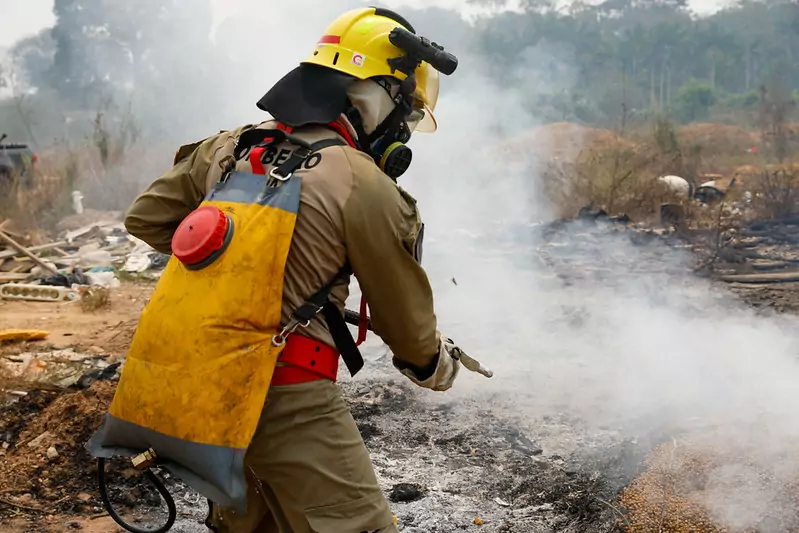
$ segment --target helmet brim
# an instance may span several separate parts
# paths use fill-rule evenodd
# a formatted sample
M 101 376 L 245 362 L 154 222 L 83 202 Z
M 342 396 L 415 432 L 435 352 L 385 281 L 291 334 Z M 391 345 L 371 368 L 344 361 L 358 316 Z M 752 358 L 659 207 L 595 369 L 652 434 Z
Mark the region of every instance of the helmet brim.
M 356 78 L 338 71 L 310 64 L 302 64 L 290 72 L 274 85 L 256 104 L 258 108 L 270 114 L 278 121 L 292 127 L 300 127 L 310 124 L 325 124 L 335 121 L 346 110 L 348 103 L 347 89 Z

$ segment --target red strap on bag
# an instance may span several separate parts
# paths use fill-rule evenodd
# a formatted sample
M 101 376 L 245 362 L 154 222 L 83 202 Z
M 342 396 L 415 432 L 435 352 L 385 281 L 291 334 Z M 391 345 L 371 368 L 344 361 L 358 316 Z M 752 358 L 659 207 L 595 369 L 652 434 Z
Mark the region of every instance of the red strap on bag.
M 360 346 L 366 340 L 368 329 L 368 316 L 367 303 L 364 297 L 362 296 L 360 301 L 360 305 L 358 325 L 358 338 L 356 342 L 356 346 Z
M 262 155 L 266 148 L 264 147 L 256 147 L 251 150 L 250 157 L 250 161 L 252 169 L 255 174 L 265 175 L 265 169 L 261 159 Z
M 252 149 L 249 158 L 252 169 L 255 174 L 265 175 L 265 168 L 262 161 L 262 155 L 266 148 L 264 147 L 257 147 Z M 282 123 L 278 123 L 276 128 L 289 134 L 293 132 L 293 128 Z M 272 140 L 272 138 L 264 138 L 264 142 L 268 142 Z

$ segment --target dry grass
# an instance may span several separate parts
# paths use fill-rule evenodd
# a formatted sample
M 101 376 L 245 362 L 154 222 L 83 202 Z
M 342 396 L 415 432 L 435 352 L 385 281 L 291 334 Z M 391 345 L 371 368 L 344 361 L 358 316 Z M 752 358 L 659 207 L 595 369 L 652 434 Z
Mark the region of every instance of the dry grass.
M 695 123 L 677 128 L 677 136 L 680 143 L 685 145 L 696 144 L 703 146 L 706 152 L 718 155 L 741 155 L 748 149 L 761 145 L 761 141 L 758 134 L 750 132 L 737 126 L 711 123 Z
M 7 219 L 13 220 L 15 228 L 26 231 L 36 229 L 53 231 L 60 219 L 73 213 L 72 200 L 72 190 L 81 190 L 84 208 L 102 211 L 116 210 L 124 211 L 145 185 L 169 168 L 170 158 L 164 147 L 134 147 L 124 151 L 110 151 L 104 164 L 100 153 L 95 147 L 85 146 L 79 149 L 61 147 L 51 148 L 40 153 L 36 174 L 31 185 L 26 186 L 15 181 L 8 192 L 0 202 L 0 221 Z
M 758 175 L 747 183 L 747 188 L 752 192 L 752 213 L 755 218 L 770 220 L 790 217 L 799 215 L 799 165 L 786 165 L 788 166 L 766 168 Z
M 80 292 L 81 296 L 80 303 L 82 311 L 87 312 L 94 312 L 102 310 L 109 309 L 111 305 L 111 290 L 108 288 L 100 286 L 92 286 L 90 287 L 82 288 Z
M 626 510 L 627 533 L 763 533 L 779 531 L 797 531 L 799 520 L 793 462 L 784 462 L 753 447 L 708 434 L 700 437 L 662 445 L 651 453 L 645 464 L 645 470 L 621 493 L 621 504 Z
M 72 191 L 81 191 L 84 208 L 99 211 L 124 210 L 144 186 L 170 167 L 174 147 L 154 144 L 144 145 L 140 139 L 140 131 L 135 119 L 128 110 L 121 113 L 114 109 L 110 121 L 106 115 L 114 106 L 109 101 L 104 103 L 91 120 L 93 132 L 86 140 L 55 145 L 37 151 L 38 162 L 32 183 L 13 183 L 0 193 L 0 221 L 8 218 L 14 220 L 14 227 L 21 230 L 40 229 L 53 230 L 59 218 L 74 212 L 72 205 Z
M 552 162 L 544 175 L 544 188 L 549 198 L 558 208 L 558 215 L 564 217 L 574 216 L 582 207 L 589 205 L 601 207 L 612 214 L 625 213 L 637 220 L 648 220 L 656 214 L 655 206 L 670 199 L 669 192 L 654 186 L 656 173 L 651 168 L 653 159 L 646 149 L 635 147 L 610 150 L 584 150 L 573 163 Z
M 678 452 L 677 447 L 670 444 L 656 448 L 647 461 L 645 472 L 633 481 L 621 494 L 621 503 L 627 511 L 627 533 L 726 533 L 726 529 L 716 524 L 710 512 L 701 502 L 702 498 L 695 495 L 704 485 L 703 475 L 707 469 L 709 458 Z
M 558 207 L 558 215 L 565 217 L 574 216 L 579 209 L 587 205 L 601 207 L 611 214 L 626 214 L 638 221 L 651 221 L 659 216 L 659 208 L 662 203 L 681 203 L 681 199 L 656 181 L 657 177 L 670 174 L 685 175 L 695 173 L 698 159 L 696 150 L 685 150 L 680 147 L 675 134 L 668 123 L 658 123 L 647 136 L 639 135 L 633 137 L 635 141 L 621 140 L 608 144 L 604 142 L 597 145 L 587 144 L 572 161 L 566 162 L 553 158 L 543 174 L 545 192 L 553 204 Z
M 674 130 L 668 122 L 660 122 L 647 132 L 634 132 L 626 139 L 613 138 L 611 132 L 594 133 L 594 142 L 587 142 L 570 160 L 560 157 L 561 152 L 555 153 L 544 166 L 542 188 L 555 209 L 556 216 L 568 218 L 576 215 L 581 208 L 589 205 L 602 208 L 612 215 L 628 214 L 635 222 L 650 223 L 658 222 L 661 204 L 678 204 L 694 228 L 706 229 L 718 224 L 720 218 L 726 224 L 733 215 L 734 205 L 740 205 L 748 189 L 754 196 L 750 211 L 756 216 L 766 218 L 788 216 L 793 206 L 799 202 L 799 164 L 771 165 L 763 154 L 740 154 L 756 140 L 757 135 L 737 127 L 717 124 L 694 124 Z M 697 186 L 714 179 L 718 188 L 727 194 L 721 213 L 713 207 L 703 207 L 666 189 L 657 182 L 657 176 L 678 175 Z M 552 131 L 568 131 L 561 126 L 551 125 Z

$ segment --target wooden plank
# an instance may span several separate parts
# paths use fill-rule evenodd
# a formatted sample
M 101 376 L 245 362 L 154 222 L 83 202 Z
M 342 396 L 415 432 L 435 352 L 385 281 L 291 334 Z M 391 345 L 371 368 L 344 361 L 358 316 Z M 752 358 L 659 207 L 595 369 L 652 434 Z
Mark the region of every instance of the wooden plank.
M 57 248 L 69 244 L 65 241 L 60 241 L 56 242 L 34 246 L 27 248 L 28 252 L 35 252 L 44 251 Z M 13 257 L 19 255 L 25 255 L 24 252 L 19 252 L 21 251 L 15 249 L 15 250 L 0 251 L 0 259 L 4 259 Z
M 24 281 L 31 277 L 30 274 L 8 273 L 0 273 L 0 283 L 4 283 L 20 281 Z
M 15 237 L 19 239 L 23 237 L 22 236 L 7 229 L 6 228 L 10 225 L 11 221 L 11 219 L 7 219 L 0 223 L 0 230 L 4 231 L 9 235 L 13 237 Z
M 0 229 L 0 239 L 4 240 L 8 244 L 13 248 L 29 258 L 42 268 L 50 272 L 54 275 L 58 275 L 58 270 L 54 267 L 44 262 L 20 244 L 15 241 Z
M 793 271 L 791 272 L 778 272 L 768 273 L 746 274 L 730 275 L 720 276 L 719 280 L 732 283 L 745 283 L 749 284 L 756 283 L 774 283 L 795 282 L 799 281 L 799 271 Z
M 790 265 L 787 262 L 779 260 L 756 259 L 749 262 L 753 269 L 760 271 L 771 271 L 783 269 Z

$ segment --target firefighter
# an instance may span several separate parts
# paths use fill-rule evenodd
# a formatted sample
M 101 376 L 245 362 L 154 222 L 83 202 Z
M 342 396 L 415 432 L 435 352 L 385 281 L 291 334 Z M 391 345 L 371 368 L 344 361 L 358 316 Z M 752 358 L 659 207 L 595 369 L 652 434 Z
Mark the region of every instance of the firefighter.
M 355 276 L 370 310 L 372 330 L 392 349 L 394 367 L 418 386 L 437 391 L 449 390 L 459 372 L 458 347 L 437 330 L 431 286 L 421 265 L 423 226 L 415 200 L 395 183 L 412 161 L 407 143 L 413 131 L 432 132 L 438 128 L 433 114 L 438 96 L 438 70 L 451 75 L 457 60 L 420 37 L 404 18 L 383 8 L 349 10 L 331 23 L 308 58 L 271 88 L 256 105 L 273 119 L 227 131 L 178 150 L 172 169 L 152 183 L 131 205 L 125 220 L 127 231 L 172 257 L 143 313 L 108 417 L 90 446 L 95 456 L 110 456 L 111 450 L 153 448 L 186 481 L 214 502 L 206 525 L 215 532 L 349 533 L 398 531 L 362 439 L 336 384 L 340 359 L 353 374 L 364 364 L 342 317 L 351 274 Z

